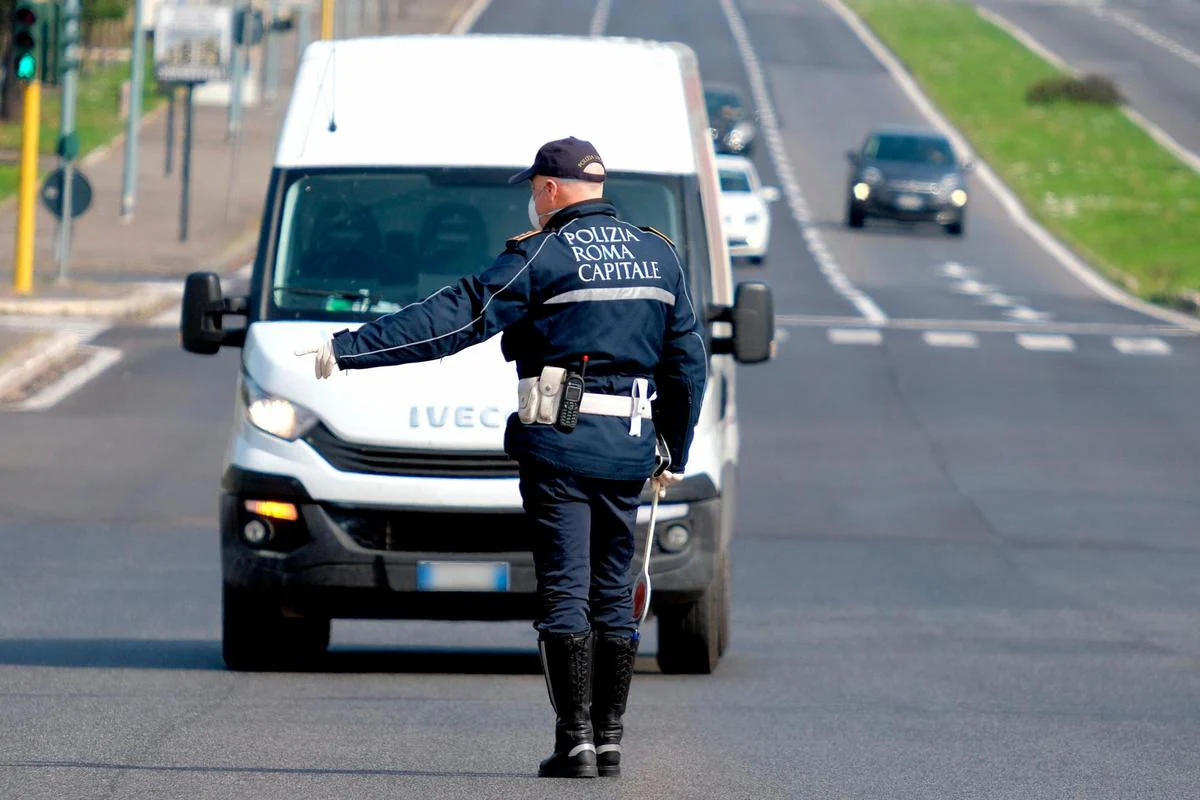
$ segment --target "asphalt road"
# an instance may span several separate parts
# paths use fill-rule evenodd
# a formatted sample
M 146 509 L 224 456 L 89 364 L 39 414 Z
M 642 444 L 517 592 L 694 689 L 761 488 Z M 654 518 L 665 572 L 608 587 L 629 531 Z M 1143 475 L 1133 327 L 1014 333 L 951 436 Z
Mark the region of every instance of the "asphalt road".
M 1200 153 L 1200 5 L 1193 0 L 976 0 L 976 4 L 996 11 L 1020 27 L 1076 69 L 1104 75 L 1114 79 L 1132 106 L 1166 131 L 1192 153 Z
M 733 643 L 715 676 L 664 677 L 643 657 L 628 713 L 627 774 L 619 782 L 561 783 L 531 777 L 550 740 L 552 718 L 526 624 L 336 623 L 329 669 L 316 674 L 242 675 L 220 669 L 215 496 L 239 358 L 235 351 L 209 359 L 182 354 L 168 328 L 115 328 L 94 341 L 122 352 L 122 361 L 48 411 L 0 414 L 0 729 L 0 798 L 451 798 L 632 797 L 676 798 L 1182 798 L 1200 786 L 1200 540 L 1200 416 L 1197 341 L 1185 332 L 1103 301 L 1044 253 L 982 188 L 974 191 L 967 237 L 881 225 L 853 235 L 840 227 L 847 149 L 876 121 L 916 121 L 916 112 L 881 67 L 819 0 L 744 0 L 739 6 L 781 124 L 782 151 L 808 202 L 814 234 L 847 279 L 890 320 L 867 328 L 855 307 L 825 279 L 784 203 L 774 206 L 775 236 L 767 268 L 738 270 L 772 282 L 785 340 L 777 361 L 739 376 L 744 466 L 734 565 Z M 748 83 L 719 0 L 615 0 L 607 33 L 684 40 L 697 49 L 706 79 Z M 586 33 L 596 6 L 592 1 L 495 1 L 475 30 Z M 593 65 L 550 65 L 513 96 L 572 80 Z M 1160 342 L 1157 353 L 1122 353 L 1113 336 Z M 993 291 L 971 294 L 945 268 L 949 262 Z M 764 147 L 754 156 L 765 181 L 782 182 Z M 1039 323 L 1011 319 L 1020 306 L 1042 313 Z M 1018 339 L 1051 330 L 1066 339 Z M 1000 292 L 1021 303 L 988 304 Z

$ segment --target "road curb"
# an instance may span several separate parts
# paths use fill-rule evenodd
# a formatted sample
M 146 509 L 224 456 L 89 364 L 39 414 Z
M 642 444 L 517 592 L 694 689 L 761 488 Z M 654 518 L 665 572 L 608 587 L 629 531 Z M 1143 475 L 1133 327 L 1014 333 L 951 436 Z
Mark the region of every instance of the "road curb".
M 113 321 L 153 311 L 168 298 L 179 297 L 182 284 L 165 283 L 161 284 L 139 284 L 136 290 L 116 297 L 92 298 L 0 298 L 0 314 L 12 317 L 32 316 L 47 317 L 86 317 Z
M 46 371 L 54 368 L 73 357 L 81 345 L 80 336 L 70 333 L 55 333 L 37 339 L 19 347 L 0 362 L 0 405 L 5 397 L 21 389 Z

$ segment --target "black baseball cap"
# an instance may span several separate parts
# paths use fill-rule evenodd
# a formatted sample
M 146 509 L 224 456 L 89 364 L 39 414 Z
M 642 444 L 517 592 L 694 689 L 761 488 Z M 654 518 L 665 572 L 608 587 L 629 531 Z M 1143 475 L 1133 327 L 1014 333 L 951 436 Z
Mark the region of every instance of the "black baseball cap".
M 533 165 L 509 178 L 508 184 L 516 184 L 530 179 L 536 175 L 603 183 L 605 179 L 605 170 L 603 162 L 598 153 L 591 143 L 574 137 L 568 137 L 546 143 L 538 150 Z

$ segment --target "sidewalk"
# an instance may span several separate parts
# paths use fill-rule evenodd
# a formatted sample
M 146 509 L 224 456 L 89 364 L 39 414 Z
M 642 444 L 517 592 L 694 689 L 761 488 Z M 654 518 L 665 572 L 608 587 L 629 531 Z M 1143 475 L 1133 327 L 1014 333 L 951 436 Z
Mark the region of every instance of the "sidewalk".
M 0 205 L 0 301 L 0 386 L 16 380 L 5 372 L 30 368 L 24 355 L 53 333 L 53 320 L 76 318 L 119 320 L 144 317 L 177 302 L 182 279 L 191 271 L 210 270 L 229 274 L 252 258 L 279 129 L 286 107 L 296 61 L 294 35 L 281 35 L 282 65 L 279 96 L 272 105 L 245 108 L 236 145 L 227 136 L 227 108 L 196 105 L 194 119 L 188 242 L 180 242 L 182 100 L 176 104 L 174 170 L 165 176 L 166 105 L 149 114 L 141 126 L 135 216 L 126 224 L 118 220 L 124 163 L 124 138 L 84 158 L 78 166 L 93 185 L 93 204 L 86 214 L 74 221 L 67 284 L 58 284 L 54 244 L 57 221 L 38 203 L 34 294 L 20 297 L 12 291 L 12 269 L 16 220 L 15 203 Z M 351 35 L 448 32 L 459 15 L 470 5 L 469 0 L 383 0 L 362 0 L 361 14 L 345 14 Z M 312 15 L 314 33 L 319 29 L 319 14 Z

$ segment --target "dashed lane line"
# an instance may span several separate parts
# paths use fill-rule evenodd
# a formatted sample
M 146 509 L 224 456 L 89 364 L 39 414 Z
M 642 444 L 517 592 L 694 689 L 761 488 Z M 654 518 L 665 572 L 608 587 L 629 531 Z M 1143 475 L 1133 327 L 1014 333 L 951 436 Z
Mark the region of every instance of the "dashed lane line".
M 954 330 L 983 333 L 1023 333 L 1119 336 L 1152 336 L 1186 338 L 1197 336 L 1195 332 L 1169 325 L 1055 322 L 1032 325 L 1027 322 L 991 320 L 901 319 L 892 318 L 879 326 L 857 317 L 788 314 L 777 314 L 776 325 L 782 327 L 857 328 L 908 330 Z
M 832 344 L 878 346 L 882 344 L 883 336 L 880 330 L 870 328 L 858 329 L 846 329 L 832 328 L 827 331 L 827 338 Z
M 946 348 L 973 349 L 979 347 L 979 340 L 977 335 L 969 332 L 947 331 L 925 331 L 922 335 L 923 341 L 931 347 Z
M 782 134 L 768 88 L 766 77 L 743 20 L 733 0 L 719 0 L 748 77 L 752 95 L 758 110 L 769 153 L 793 219 L 801 231 L 808 250 L 833 289 L 849 302 L 870 322 L 878 324 L 886 321 L 888 317 L 870 297 L 851 282 L 827 246 L 821 233 L 814 223 L 811 212 L 784 146 Z
M 1112 344 L 1115 349 L 1124 354 L 1133 355 L 1169 355 L 1172 351 L 1171 346 L 1165 341 L 1159 338 L 1141 337 L 1113 337 Z
M 1018 345 L 1028 350 L 1040 352 L 1073 352 L 1075 348 L 1075 342 L 1070 336 L 1055 334 L 1017 334 Z

